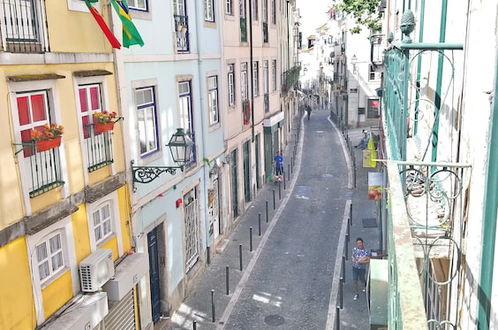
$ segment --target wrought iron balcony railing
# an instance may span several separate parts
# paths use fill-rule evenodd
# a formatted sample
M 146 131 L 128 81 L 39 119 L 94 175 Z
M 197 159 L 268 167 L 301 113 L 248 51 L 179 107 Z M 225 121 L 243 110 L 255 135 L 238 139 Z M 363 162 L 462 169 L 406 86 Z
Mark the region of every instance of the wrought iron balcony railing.
M 0 3 L 0 28 L 1 50 L 14 53 L 41 53 L 49 51 L 45 13 L 45 0 L 2 0 Z
M 268 113 L 270 110 L 270 106 L 269 95 L 270 94 L 266 93 L 264 95 L 264 109 L 265 113 Z
M 190 51 L 189 32 L 188 20 L 188 16 L 178 15 L 174 15 L 176 35 L 176 45 L 177 53 L 187 53 Z
M 240 17 L 240 26 L 241 38 L 241 42 L 247 42 L 247 19 L 244 17 Z
M 23 159 L 20 161 L 21 173 L 27 176 L 27 172 L 29 172 L 30 181 L 29 183 L 29 195 L 31 199 L 64 184 L 62 177 L 62 171 L 60 153 L 60 147 L 56 147 L 45 151 L 38 151 L 35 142 L 25 142 L 20 144 L 22 148 L 16 152 L 16 154 L 23 153 Z
M 299 80 L 299 78 L 301 67 L 299 66 L 294 66 L 294 67 L 288 70 L 282 74 L 282 93 L 286 93 L 294 87 Z
M 98 169 L 113 163 L 113 157 L 112 138 L 113 130 L 100 133 L 96 133 L 94 125 L 88 125 L 85 129 L 84 135 L 88 138 L 85 139 L 87 154 L 88 171 L 92 172 Z
M 263 25 L 263 41 L 264 43 L 268 43 L 269 41 L 269 35 L 268 24 L 267 22 L 263 22 L 262 27 Z

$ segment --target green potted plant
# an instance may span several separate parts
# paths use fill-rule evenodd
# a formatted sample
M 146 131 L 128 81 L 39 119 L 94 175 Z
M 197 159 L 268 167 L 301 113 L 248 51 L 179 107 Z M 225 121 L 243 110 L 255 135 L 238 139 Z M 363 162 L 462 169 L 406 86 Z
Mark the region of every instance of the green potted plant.
M 93 115 L 93 121 L 95 130 L 95 134 L 98 134 L 109 131 L 114 129 L 115 120 L 114 120 L 117 116 L 117 112 L 112 112 L 110 113 L 106 111 L 101 111 L 103 112 L 95 112 Z
M 32 139 L 35 143 L 36 148 L 38 152 L 46 151 L 60 146 L 61 142 L 61 138 L 64 130 L 64 127 L 55 123 L 47 124 L 36 128 L 31 131 L 31 135 Z

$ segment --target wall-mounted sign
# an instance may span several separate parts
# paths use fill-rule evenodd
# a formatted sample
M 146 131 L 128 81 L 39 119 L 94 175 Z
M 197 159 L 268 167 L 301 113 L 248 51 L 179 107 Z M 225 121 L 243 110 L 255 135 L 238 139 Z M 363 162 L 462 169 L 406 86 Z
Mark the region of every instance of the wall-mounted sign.
M 358 91 L 358 89 L 356 88 L 351 88 L 349 89 L 350 93 L 357 93 Z

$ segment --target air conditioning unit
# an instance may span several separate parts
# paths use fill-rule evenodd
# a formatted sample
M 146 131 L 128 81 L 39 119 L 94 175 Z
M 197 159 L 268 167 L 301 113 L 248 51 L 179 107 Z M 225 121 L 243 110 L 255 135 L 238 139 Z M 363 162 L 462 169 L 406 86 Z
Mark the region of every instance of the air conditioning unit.
M 108 280 L 114 276 L 114 264 L 112 258 L 112 251 L 109 249 L 99 249 L 80 262 L 80 270 L 81 290 L 84 292 L 95 292 L 101 289 L 101 288 Z

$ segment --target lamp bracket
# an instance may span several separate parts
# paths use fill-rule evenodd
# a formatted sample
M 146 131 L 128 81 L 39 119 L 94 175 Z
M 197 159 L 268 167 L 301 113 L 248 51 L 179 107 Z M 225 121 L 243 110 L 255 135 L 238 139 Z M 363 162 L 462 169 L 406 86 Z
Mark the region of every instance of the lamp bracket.
M 131 163 L 133 189 L 135 192 L 135 183 L 141 183 L 145 184 L 149 183 L 153 181 L 163 173 L 167 172 L 172 175 L 176 174 L 177 170 L 183 171 L 184 166 L 133 166 L 134 162 L 132 159 Z

